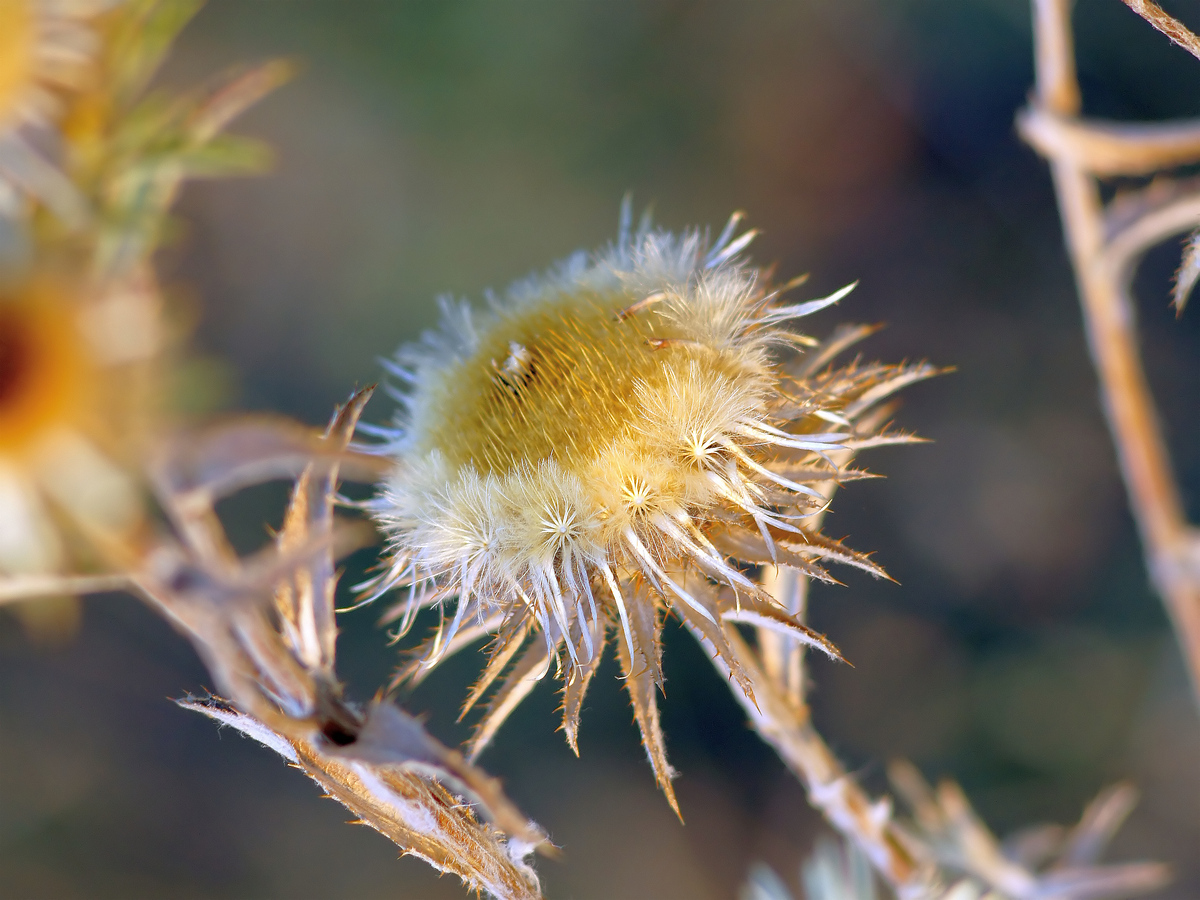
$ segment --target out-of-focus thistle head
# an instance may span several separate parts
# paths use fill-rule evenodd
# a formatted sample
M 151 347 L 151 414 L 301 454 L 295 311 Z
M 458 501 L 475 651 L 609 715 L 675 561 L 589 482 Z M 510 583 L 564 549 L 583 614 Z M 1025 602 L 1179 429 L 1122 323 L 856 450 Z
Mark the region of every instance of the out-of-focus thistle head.
M 140 520 L 139 496 L 133 481 L 123 467 L 138 436 L 144 434 L 147 409 L 144 364 L 158 352 L 155 323 L 124 316 L 124 321 L 112 321 L 130 309 L 125 298 L 101 299 L 77 283 L 43 278 L 0 286 L 0 575 L 60 572 L 66 565 L 70 535 L 95 539 L 110 545 L 120 542 Z
M 261 164 L 266 156 L 259 144 L 222 133 L 233 118 L 287 76 L 287 67 L 277 63 L 241 70 L 205 90 L 186 94 L 148 89 L 176 35 L 200 6 L 193 0 L 0 0 L 0 578 L 87 574 L 128 567 L 146 518 L 142 470 L 151 442 L 162 428 L 172 332 L 178 331 L 154 274 L 153 258 L 178 187 L 186 178 L 237 173 Z M 18 609 L 29 622 L 74 606 L 42 601 Z
M 674 805 L 654 691 L 662 685 L 661 632 L 665 615 L 673 613 L 730 666 L 742 690 L 752 691 L 725 638 L 726 622 L 746 623 L 782 631 L 837 658 L 835 646 L 788 613 L 757 581 L 753 567 L 781 565 L 830 581 L 822 562 L 841 561 L 883 575 L 874 562 L 815 531 L 809 520 L 827 504 L 820 486 L 862 474 L 839 466 L 839 459 L 867 445 L 907 440 L 904 435 L 879 433 L 878 405 L 898 387 L 934 373 L 930 366 L 830 365 L 831 358 L 871 328 L 843 329 L 823 344 L 787 329 L 789 322 L 836 303 L 850 288 L 818 300 L 793 304 L 741 255 L 755 232 L 738 233 L 737 214 L 714 242 L 697 230 L 677 235 L 652 229 L 646 218 L 634 232 L 626 205 L 617 242 L 593 256 L 578 253 L 545 275 L 515 285 L 478 319 L 467 305 L 446 303 L 444 329 L 401 351 L 390 370 L 407 384 L 396 429 L 382 429 L 396 468 L 372 507 L 389 540 L 387 567 L 375 587 L 404 589 L 391 614 L 407 629 L 419 608 L 438 606 L 442 623 L 400 677 L 419 678 L 445 656 L 487 633 L 495 634 L 487 667 L 466 701 L 468 710 L 500 679 L 471 743 L 477 755 L 512 709 L 553 666 L 563 679 L 564 731 L 575 749 L 580 708 L 607 641 L 613 638 L 648 754 L 663 792 Z

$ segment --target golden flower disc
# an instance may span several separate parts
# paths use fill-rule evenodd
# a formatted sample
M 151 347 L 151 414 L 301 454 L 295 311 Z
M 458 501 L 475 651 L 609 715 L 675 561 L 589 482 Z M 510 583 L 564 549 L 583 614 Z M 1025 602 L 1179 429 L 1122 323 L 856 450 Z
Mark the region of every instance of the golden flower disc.
M 0 295 L 0 456 L 18 456 L 34 448 L 39 437 L 60 425 L 70 423 L 83 405 L 88 385 L 86 375 L 86 353 L 70 307 L 53 287 L 39 286 L 15 296 Z
M 28 0 L 0 0 L 0 123 L 9 119 L 19 106 L 22 95 L 33 82 L 34 54 L 36 40 L 34 15 Z
M 672 378 L 679 378 L 698 354 L 714 374 L 732 375 L 737 363 L 707 348 L 680 346 L 653 348 L 678 337 L 676 329 L 654 316 L 621 314 L 636 298 L 624 293 L 580 293 L 563 301 L 509 316 L 484 334 L 477 352 L 446 375 L 434 406 L 444 413 L 427 438 L 427 448 L 440 451 L 454 470 L 469 464 L 482 473 L 507 474 L 518 468 L 551 459 L 567 466 L 593 461 L 616 437 L 637 427 L 635 395 L 638 391 L 661 395 Z

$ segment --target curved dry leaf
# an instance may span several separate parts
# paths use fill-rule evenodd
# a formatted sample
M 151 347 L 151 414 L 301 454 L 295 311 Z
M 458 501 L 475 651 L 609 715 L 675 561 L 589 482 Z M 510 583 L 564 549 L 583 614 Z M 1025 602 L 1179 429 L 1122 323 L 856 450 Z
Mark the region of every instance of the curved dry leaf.
M 369 481 L 378 480 L 392 465 L 382 457 L 358 452 L 333 449 L 316 430 L 281 416 L 256 415 L 237 417 L 178 436 L 167 442 L 152 468 L 158 490 L 165 495 L 186 498 L 199 495 L 207 502 L 252 485 L 276 479 L 298 477 L 318 461 L 328 466 L 340 466 L 349 478 Z
M 438 782 L 448 773 L 433 777 L 388 757 L 403 757 L 404 751 L 381 752 L 389 740 L 397 739 L 396 726 L 406 747 L 419 757 L 438 757 L 429 748 L 433 738 L 414 736 L 421 725 L 392 707 L 376 707 L 378 740 L 364 759 L 332 754 L 313 741 L 286 737 L 216 699 L 179 701 L 180 705 L 226 724 L 280 753 L 320 785 L 328 795 L 359 816 L 359 823 L 368 825 L 393 841 L 406 854 L 417 856 L 440 871 L 457 875 L 473 890 L 484 891 L 500 900 L 543 900 L 537 876 L 525 859 L 546 840 L 542 831 L 522 819 L 524 837 L 505 837 L 475 816 L 470 806 L 463 803 Z M 438 763 L 422 762 L 413 766 L 438 768 Z M 461 780 L 462 768 L 450 778 L 453 783 Z M 495 783 L 480 773 L 477 777 Z

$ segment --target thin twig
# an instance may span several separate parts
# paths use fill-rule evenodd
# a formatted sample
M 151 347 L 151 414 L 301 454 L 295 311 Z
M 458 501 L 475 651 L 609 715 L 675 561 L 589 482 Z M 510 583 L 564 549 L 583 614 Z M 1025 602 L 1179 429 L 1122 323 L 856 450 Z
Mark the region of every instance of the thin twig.
M 133 583 L 130 576 L 122 574 L 86 576 L 34 575 L 11 576 L 0 579 L 0 605 L 55 596 L 71 596 L 129 590 Z
M 1179 21 L 1165 12 L 1152 0 L 1123 0 L 1130 8 L 1176 44 L 1186 50 L 1200 60 L 1200 39 Z
M 1136 264 L 1144 253 L 1167 238 L 1200 226 L 1200 193 L 1193 191 L 1147 210 L 1128 226 L 1119 230 L 1110 238 L 1106 258 L 1113 280 L 1123 288 L 1130 283 Z
M 752 649 L 730 628 L 726 638 L 754 688 L 753 700 L 740 691 L 732 690 L 756 730 L 803 783 L 810 801 L 835 828 L 861 848 L 902 900 L 928 897 L 937 881 L 937 870 L 930 858 L 894 825 L 889 799 L 873 801 L 846 771 L 810 721 L 806 709 L 797 708 L 761 668 Z M 729 680 L 731 672 L 721 656 L 710 650 L 714 665 Z M 708 641 L 700 631 L 692 629 L 698 640 L 707 647 Z

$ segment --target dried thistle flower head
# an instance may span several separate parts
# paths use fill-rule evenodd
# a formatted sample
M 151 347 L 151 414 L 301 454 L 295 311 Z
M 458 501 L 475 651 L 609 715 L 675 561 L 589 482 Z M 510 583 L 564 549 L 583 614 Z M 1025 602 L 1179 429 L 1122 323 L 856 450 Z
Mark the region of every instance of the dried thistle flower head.
M 466 701 L 469 710 L 515 661 L 491 699 L 472 742 L 477 755 L 505 718 L 553 664 L 564 681 L 564 731 L 574 749 L 582 699 L 609 637 L 615 634 L 617 652 L 656 778 L 674 806 L 654 690 L 662 685 L 660 628 L 671 611 L 729 664 L 743 691 L 752 691 L 725 641 L 724 622 L 742 622 L 782 631 L 837 658 L 835 646 L 788 613 L 746 570 L 756 565 L 786 565 L 830 581 L 818 562 L 836 559 L 882 575 L 875 563 L 804 526 L 826 502 L 816 485 L 856 473 L 839 471 L 834 456 L 844 450 L 904 437 L 872 435 L 878 419 L 864 423 L 877 403 L 903 383 L 933 373 L 929 366 L 828 368 L 829 357 L 869 329 L 851 329 L 797 359 L 793 351 L 819 343 L 784 329 L 787 322 L 833 304 L 848 292 L 793 305 L 740 255 L 755 233 L 737 234 L 737 215 L 713 243 L 697 230 L 678 235 L 652 230 L 647 219 L 632 233 L 626 207 L 618 242 L 591 257 L 578 253 L 547 275 L 516 285 L 479 322 L 466 305 L 446 304 L 446 327 L 399 353 L 393 372 L 410 384 L 396 430 L 383 430 L 397 465 L 373 509 L 389 540 L 389 564 L 377 587 L 406 587 L 408 596 L 392 611 L 406 629 L 421 606 L 455 606 L 403 675 L 418 677 L 449 653 L 488 632 L 496 633 L 487 667 Z

